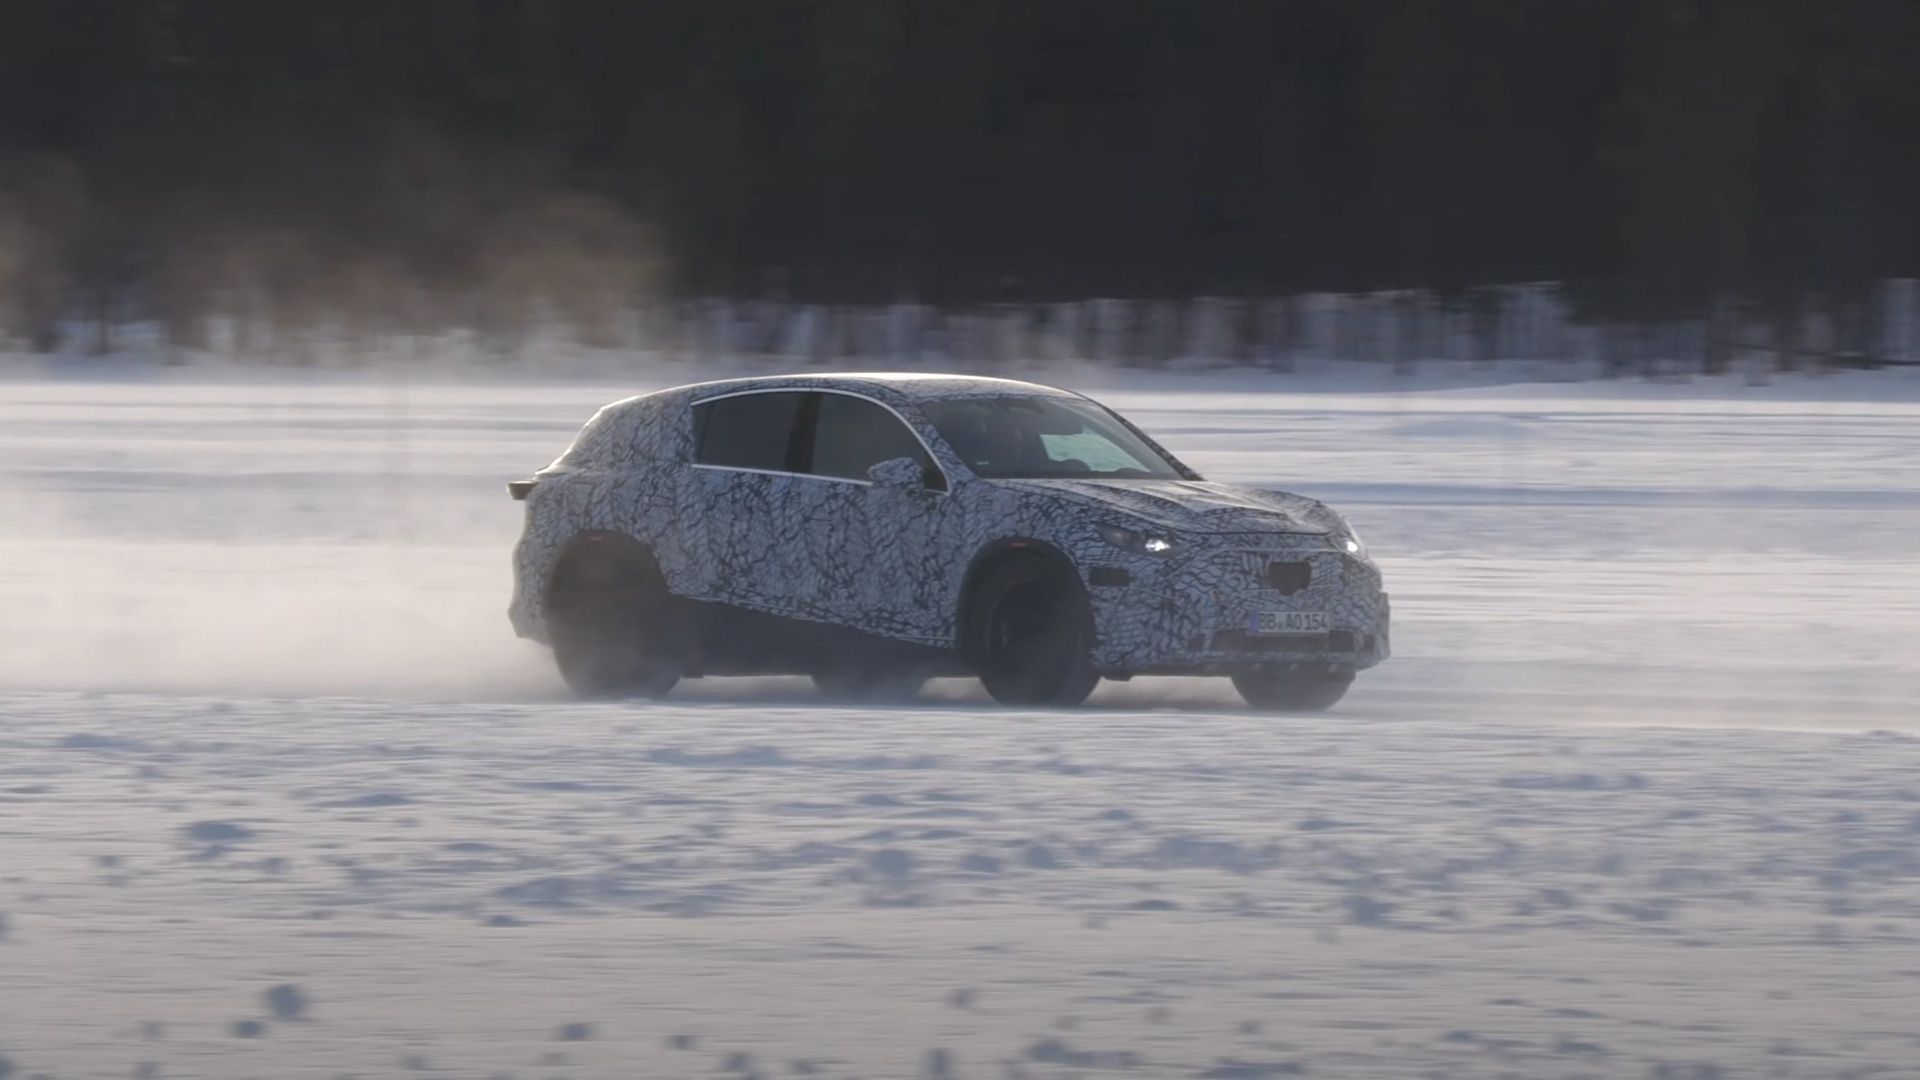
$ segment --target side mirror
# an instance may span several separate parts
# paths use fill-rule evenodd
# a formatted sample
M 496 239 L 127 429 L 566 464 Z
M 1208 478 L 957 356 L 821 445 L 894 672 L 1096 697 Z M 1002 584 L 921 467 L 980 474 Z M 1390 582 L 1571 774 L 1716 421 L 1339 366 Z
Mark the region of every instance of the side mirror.
M 868 478 L 875 486 L 917 489 L 925 487 L 925 478 L 922 463 L 911 457 L 898 457 L 878 462 L 868 469 Z

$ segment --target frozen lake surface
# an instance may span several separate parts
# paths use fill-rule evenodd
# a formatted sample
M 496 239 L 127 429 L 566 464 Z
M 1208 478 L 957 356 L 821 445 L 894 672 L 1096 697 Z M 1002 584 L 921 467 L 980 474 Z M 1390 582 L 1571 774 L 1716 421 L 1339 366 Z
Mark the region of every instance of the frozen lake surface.
M 553 458 L 594 406 L 644 387 L 263 376 L 0 382 L 0 1062 L 14 1076 L 746 1076 L 1676 1077 L 1905 1075 L 1920 1049 L 1920 545 L 1920 396 L 1910 379 L 1810 382 L 1759 389 L 1596 386 L 1283 394 L 1169 378 L 1099 392 L 1210 478 L 1284 486 L 1333 501 L 1374 547 L 1394 596 L 1396 655 L 1324 718 L 1273 718 L 1243 712 L 1224 682 L 1144 679 L 1107 686 L 1081 711 L 1009 713 L 961 682 L 937 684 L 924 707 L 889 711 L 827 706 L 792 679 L 694 682 L 664 705 L 571 704 L 542 650 L 513 639 L 503 617 L 518 510 L 502 486 Z

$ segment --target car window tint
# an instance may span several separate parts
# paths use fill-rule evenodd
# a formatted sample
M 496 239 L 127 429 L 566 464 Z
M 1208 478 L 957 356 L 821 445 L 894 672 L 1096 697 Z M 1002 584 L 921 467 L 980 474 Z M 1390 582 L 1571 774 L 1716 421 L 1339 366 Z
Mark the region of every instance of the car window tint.
M 1113 473 L 1138 468 L 1141 463 L 1106 437 L 1096 432 L 1085 431 L 1075 434 L 1061 434 L 1043 433 L 1039 435 L 1041 446 L 1049 461 L 1070 471 L 1083 470 L 1095 473 Z
M 865 480 L 872 465 L 894 458 L 909 457 L 926 464 L 928 460 L 922 445 L 897 415 L 874 402 L 842 394 L 821 393 L 819 401 L 810 471 L 818 475 Z
M 982 478 L 1042 478 L 1086 475 L 1111 478 L 1181 478 L 1178 467 L 1109 411 L 1091 402 L 1053 395 L 1012 395 L 935 401 L 923 404 L 920 409 L 957 455 Z
M 694 406 L 695 460 L 699 464 L 778 471 L 789 471 L 789 447 L 800 408 L 806 396 L 799 392 L 743 394 Z

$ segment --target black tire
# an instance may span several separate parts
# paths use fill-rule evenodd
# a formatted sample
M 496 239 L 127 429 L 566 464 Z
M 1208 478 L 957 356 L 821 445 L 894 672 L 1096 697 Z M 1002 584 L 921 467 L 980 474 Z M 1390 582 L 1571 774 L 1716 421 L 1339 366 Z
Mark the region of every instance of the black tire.
M 572 690 L 581 697 L 601 699 L 656 698 L 668 694 L 680 679 L 685 663 L 672 644 L 672 598 L 655 561 L 631 542 L 605 541 L 607 548 L 596 546 L 564 563 L 559 571 L 549 605 L 551 639 L 558 669 Z
M 1043 557 L 1025 556 L 1005 559 L 989 568 L 970 593 L 967 624 L 972 641 L 968 651 L 985 689 L 997 702 L 1009 705 L 1076 706 L 1085 700 L 1102 677 L 1089 661 L 1094 635 L 1091 606 L 1083 586 L 1071 570 Z
M 1253 671 L 1232 675 L 1232 682 L 1247 704 L 1256 709 L 1284 712 L 1320 712 L 1328 710 L 1342 699 L 1354 680 L 1353 674 L 1304 673 L 1284 671 Z
M 926 677 L 911 671 L 891 670 L 860 664 L 845 664 L 819 670 L 812 675 L 813 684 L 825 696 L 838 700 L 869 703 L 910 702 L 918 697 L 926 681 Z

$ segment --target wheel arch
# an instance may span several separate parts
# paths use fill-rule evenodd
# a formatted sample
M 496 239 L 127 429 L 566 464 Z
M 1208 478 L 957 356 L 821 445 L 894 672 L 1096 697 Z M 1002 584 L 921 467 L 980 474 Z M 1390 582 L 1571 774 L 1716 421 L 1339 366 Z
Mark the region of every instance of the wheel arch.
M 659 562 L 652 548 L 631 535 L 617 530 L 589 529 L 580 531 L 563 543 L 554 558 L 542 600 L 546 616 L 551 619 L 566 591 L 594 581 L 608 580 L 618 575 L 635 571 L 659 574 Z
M 1047 541 L 1028 536 L 1015 536 L 994 540 L 981 547 L 970 560 L 956 600 L 955 623 L 955 650 L 971 662 L 973 658 L 974 632 L 972 613 L 974 592 L 992 569 L 1007 562 L 1022 559 L 1037 559 L 1055 566 L 1083 589 L 1085 585 L 1077 566 L 1069 555 L 1059 547 Z

